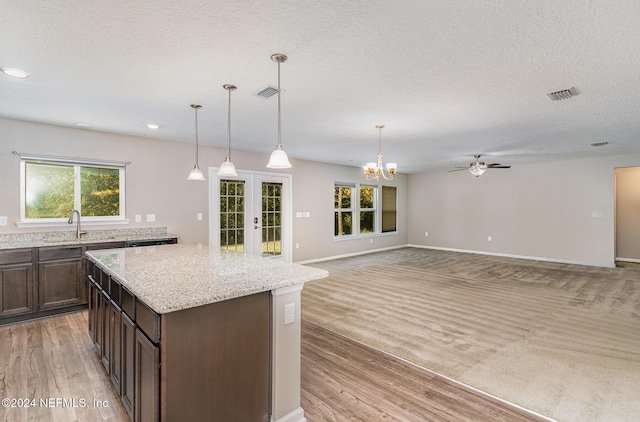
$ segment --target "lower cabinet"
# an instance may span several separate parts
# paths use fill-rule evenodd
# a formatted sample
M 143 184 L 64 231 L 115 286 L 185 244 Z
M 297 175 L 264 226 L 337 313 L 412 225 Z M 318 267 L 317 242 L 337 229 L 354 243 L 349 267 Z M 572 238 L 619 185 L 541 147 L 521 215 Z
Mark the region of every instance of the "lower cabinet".
M 86 296 L 84 290 L 82 260 L 82 246 L 74 246 L 72 247 L 52 247 L 40 248 L 38 254 L 38 270 L 39 310 L 44 310 L 58 308 L 85 303 Z
M 35 308 L 33 297 L 33 260 L 32 249 L 18 249 L 20 250 L 0 251 L 0 317 L 6 317 L 33 312 Z
M 121 388 L 121 400 L 123 405 L 129 416 L 131 421 L 134 421 L 135 391 L 135 359 L 136 337 L 136 328 L 134 323 L 124 311 L 121 315 L 121 378 L 120 382 Z
M 137 328 L 136 332 L 135 353 L 135 416 L 135 422 L 159 421 L 159 399 L 160 395 L 159 390 L 159 374 L 160 370 L 159 347 L 149 340 L 141 330 Z
M 89 306 L 88 325 L 90 334 L 102 363 L 116 390 L 120 395 L 122 403 L 131 420 L 136 422 L 159 421 L 160 358 L 158 336 L 159 315 L 140 302 L 123 287 L 121 296 L 119 283 L 107 274 L 98 270 L 96 274 L 88 276 Z M 141 327 L 136 324 L 136 309 L 139 305 Z M 143 327 L 147 327 L 155 342 L 146 335 Z

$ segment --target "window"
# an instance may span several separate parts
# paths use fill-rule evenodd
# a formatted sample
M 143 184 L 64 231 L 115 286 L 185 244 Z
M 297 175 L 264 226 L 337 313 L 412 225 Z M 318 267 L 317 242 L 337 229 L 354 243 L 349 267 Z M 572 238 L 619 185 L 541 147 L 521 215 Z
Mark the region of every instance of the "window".
M 382 233 L 393 232 L 397 231 L 397 187 L 382 186 L 381 204 L 382 216 L 382 221 L 381 225 L 382 229 Z
M 376 213 L 375 202 L 375 193 L 377 188 L 373 186 L 360 186 L 359 191 L 360 200 L 359 204 L 360 216 L 360 225 L 359 230 L 360 234 L 371 233 L 375 233 L 375 219 Z
M 21 223 L 49 223 L 66 222 L 73 210 L 79 210 L 84 220 L 93 221 L 124 220 L 124 183 L 125 163 L 81 162 L 76 160 L 21 156 Z
M 334 235 L 337 236 L 351 235 L 353 222 L 352 196 L 353 186 L 345 185 L 335 185 L 334 190 L 335 226 Z
M 335 183 L 334 188 L 334 236 L 367 235 L 372 234 L 389 233 L 397 231 L 397 187 L 351 184 Z M 357 216 L 354 222 L 353 216 Z

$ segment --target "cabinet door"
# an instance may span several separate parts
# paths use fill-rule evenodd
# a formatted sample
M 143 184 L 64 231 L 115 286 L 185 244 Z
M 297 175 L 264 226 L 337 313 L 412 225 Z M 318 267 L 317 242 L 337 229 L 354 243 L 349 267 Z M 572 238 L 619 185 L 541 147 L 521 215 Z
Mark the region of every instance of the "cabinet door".
M 135 418 L 136 422 L 154 422 L 159 420 L 159 347 L 153 343 L 137 328 L 136 333 L 135 362 Z
M 39 310 L 49 309 L 84 303 L 84 299 L 81 286 L 83 284 L 82 275 L 82 263 L 81 259 L 64 260 L 45 262 L 40 262 L 38 267 L 39 273 L 38 277 L 39 283 Z
M 33 267 L 31 263 L 25 264 L 3 265 L 0 266 L 0 317 L 15 315 L 34 311 L 33 298 L 33 278 L 32 271 Z
M 129 317 L 123 312 L 121 315 L 121 349 L 122 353 L 121 358 L 121 400 L 123 405 L 129 416 L 132 422 L 134 419 L 134 393 L 135 385 L 134 381 L 135 377 L 134 367 L 135 361 L 135 345 L 136 329 L 135 325 Z
M 109 371 L 111 379 L 117 393 L 121 394 L 121 358 L 122 354 L 121 347 L 121 310 L 113 300 L 110 301 L 109 319 L 110 351 L 110 366 Z
M 101 318 L 102 326 L 102 342 L 101 354 L 102 362 L 108 375 L 110 375 L 111 346 L 111 344 L 110 304 L 110 298 L 104 290 L 101 296 L 101 310 L 102 314 Z
M 98 290 L 94 283 L 91 279 L 88 279 L 88 329 L 90 337 L 95 345 L 96 339 L 96 324 L 97 302 L 97 294 Z

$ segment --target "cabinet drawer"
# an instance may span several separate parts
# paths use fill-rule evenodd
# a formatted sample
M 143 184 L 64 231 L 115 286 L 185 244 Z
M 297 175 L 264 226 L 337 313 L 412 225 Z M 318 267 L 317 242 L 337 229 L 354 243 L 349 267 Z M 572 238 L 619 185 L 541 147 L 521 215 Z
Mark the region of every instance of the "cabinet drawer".
M 121 287 L 121 308 L 128 316 L 134 322 L 136 318 L 135 313 L 135 298 L 133 294 L 126 289 L 127 288 Z
M 14 249 L 10 250 L 0 251 L 0 265 L 6 264 L 23 263 L 32 262 L 32 249 Z
M 109 281 L 110 287 L 109 289 L 111 300 L 116 303 L 120 308 L 121 304 L 121 286 L 119 282 L 112 277 L 109 277 Z
M 159 343 L 159 315 L 142 302 L 138 300 L 136 303 L 136 324 L 147 336 L 150 340 L 156 343 Z
M 82 258 L 82 246 L 69 246 L 67 247 L 49 247 L 39 248 L 39 261 L 56 260 L 61 259 L 65 259 Z

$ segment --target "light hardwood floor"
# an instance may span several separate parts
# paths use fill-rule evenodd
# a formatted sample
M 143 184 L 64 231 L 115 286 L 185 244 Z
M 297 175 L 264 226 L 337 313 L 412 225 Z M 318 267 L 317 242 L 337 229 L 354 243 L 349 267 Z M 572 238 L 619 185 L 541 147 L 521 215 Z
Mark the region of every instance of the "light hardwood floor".
M 90 340 L 87 330 L 87 311 L 81 311 L 60 316 L 44 318 L 0 327 L 0 399 L 16 399 L 15 407 L 0 406 L 0 421 L 20 422 L 25 421 L 83 422 L 104 421 L 126 421 L 126 413 L 114 391 Z M 22 399 L 27 399 L 26 406 Z
M 472 421 L 476 422 L 513 421 L 523 422 L 539 420 L 504 405 L 487 397 L 471 391 L 413 365 L 334 333 L 312 323 L 302 320 L 302 407 L 309 422 L 334 421 Z
M 309 422 L 336 421 L 525 421 L 532 420 L 486 398 L 465 390 L 416 367 L 340 336 L 313 324 L 302 321 L 302 405 Z M 126 421 L 127 417 L 96 354 L 87 332 L 87 312 L 83 311 L 0 327 L 0 399 L 29 399 L 30 407 L 0 408 L 0 421 L 58 421 L 63 422 Z M 97 407 L 96 402 L 105 403 Z

